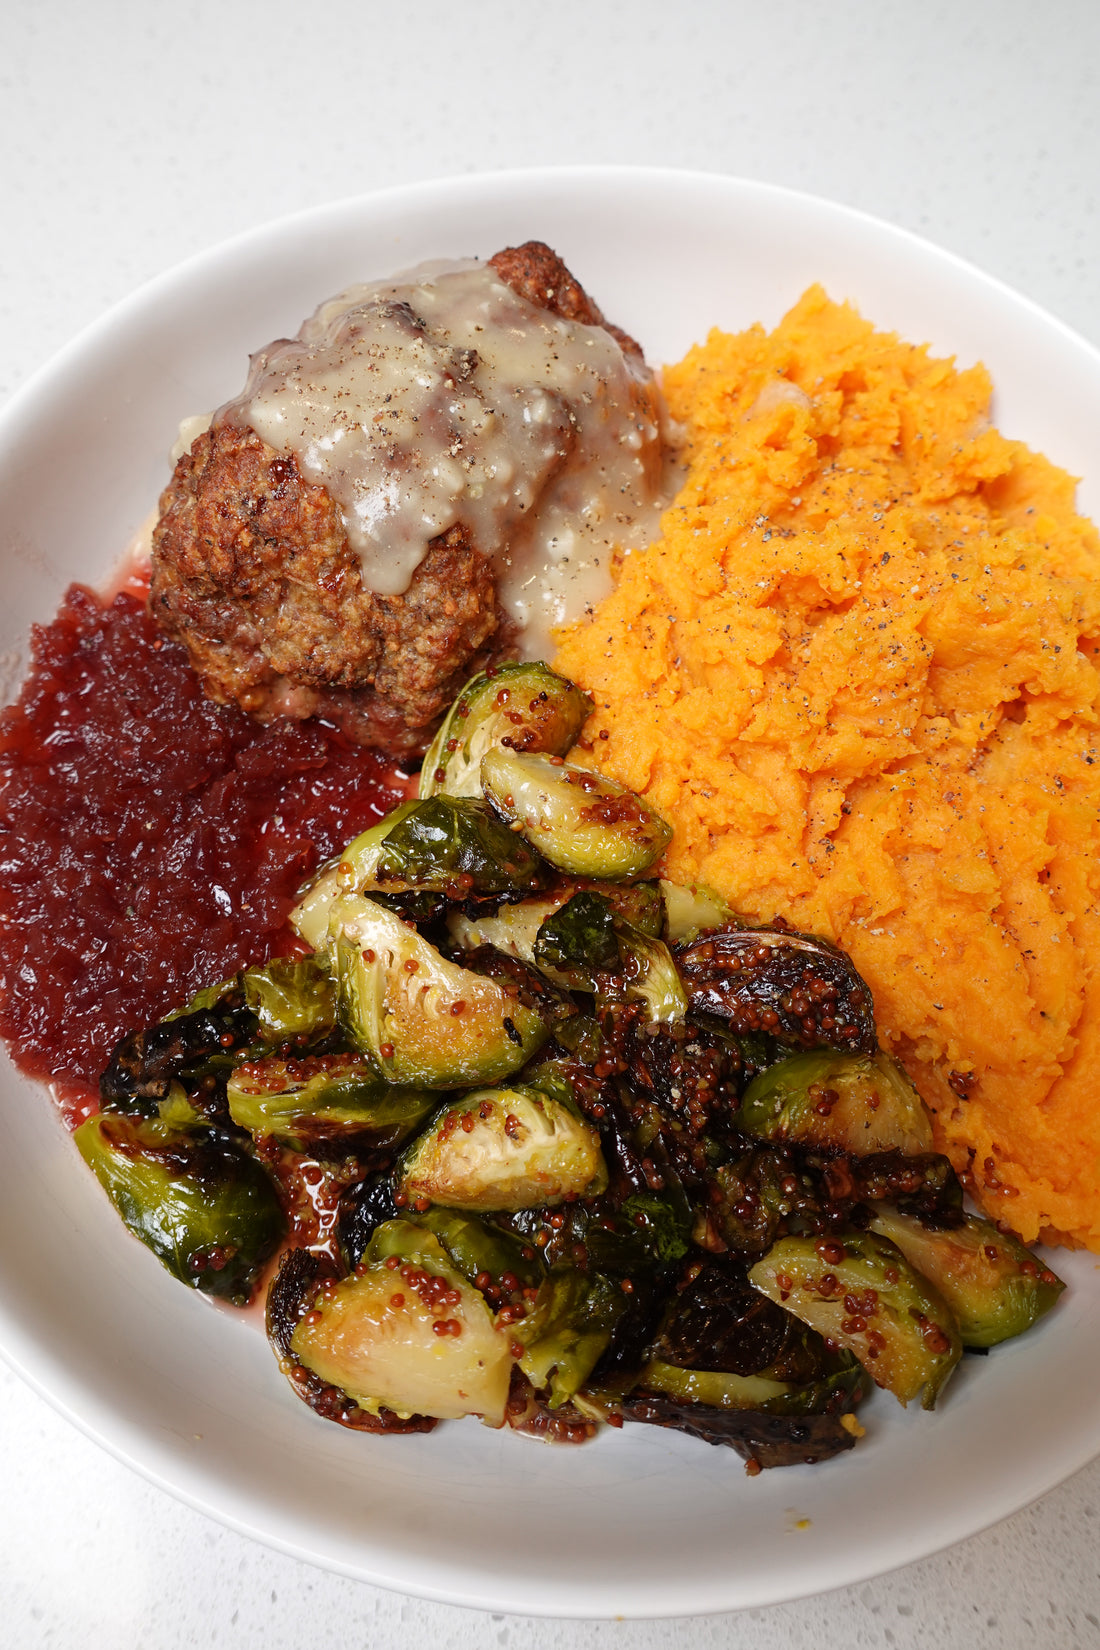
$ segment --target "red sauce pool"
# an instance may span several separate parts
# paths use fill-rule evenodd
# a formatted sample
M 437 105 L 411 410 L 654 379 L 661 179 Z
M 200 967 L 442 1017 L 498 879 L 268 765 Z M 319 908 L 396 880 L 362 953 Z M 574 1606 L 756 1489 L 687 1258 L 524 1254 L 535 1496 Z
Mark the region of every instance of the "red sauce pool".
M 72 1122 L 97 1107 L 90 1101 L 113 1046 L 126 1030 L 151 1023 L 202 987 L 293 946 L 285 921 L 303 878 L 407 795 L 407 776 L 387 759 L 352 745 L 322 723 L 279 722 L 263 728 L 238 711 L 206 701 L 183 649 L 162 639 L 131 587 L 106 603 L 88 589 L 72 586 L 54 622 L 32 632 L 33 666 L 17 702 L 0 713 L 0 1032 L 24 1072 L 53 1082 Z

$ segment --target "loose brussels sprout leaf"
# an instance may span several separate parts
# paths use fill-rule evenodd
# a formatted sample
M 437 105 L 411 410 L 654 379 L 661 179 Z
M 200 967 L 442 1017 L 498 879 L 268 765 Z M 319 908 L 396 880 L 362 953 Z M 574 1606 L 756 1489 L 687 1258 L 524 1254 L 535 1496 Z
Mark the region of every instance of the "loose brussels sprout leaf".
M 685 1018 L 687 1000 L 668 947 L 616 914 L 613 905 L 601 895 L 586 891 L 575 894 L 566 904 L 546 918 L 536 935 L 535 956 L 536 964 L 575 990 L 589 991 L 612 1000 L 632 999 L 644 1002 L 649 1023 L 670 1023 Z
M 753 1079 L 743 1098 L 738 1123 L 744 1132 L 772 1139 L 828 1146 L 859 1155 L 894 1150 L 912 1156 L 933 1151 L 932 1121 L 916 1089 L 902 1068 L 888 1054 L 846 1055 L 827 1050 L 799 1053 L 773 1066 Z
M 591 882 L 569 882 L 540 897 L 501 906 L 495 916 L 471 919 L 459 912 L 451 912 L 448 924 L 452 937 L 461 949 L 470 950 L 488 944 L 534 965 L 536 940 L 541 926 L 576 895 L 597 896 L 619 916 L 653 938 L 659 938 L 663 927 L 664 904 L 656 881 L 622 884 Z M 548 977 L 566 986 L 570 978 L 544 960 L 539 965 Z
M 324 1285 L 292 1333 L 289 1349 L 301 1364 L 325 1382 L 337 1387 L 368 1412 L 388 1408 L 400 1415 L 419 1414 L 448 1420 L 475 1413 L 496 1427 L 503 1424 L 513 1361 L 508 1330 L 497 1328 L 483 1298 L 450 1263 L 439 1241 L 429 1232 L 408 1226 L 397 1220 L 377 1229 L 359 1269 L 340 1283 Z
M 864 1378 L 864 1372 L 853 1358 L 844 1369 L 820 1380 L 801 1386 L 765 1375 L 739 1375 L 715 1371 L 686 1369 L 652 1360 L 642 1369 L 639 1388 L 664 1394 L 682 1403 L 693 1402 L 721 1409 L 762 1411 L 766 1413 L 791 1415 L 821 1413 L 834 1401 L 836 1393 L 851 1394 Z
M 542 1285 L 530 1316 L 514 1326 L 515 1337 L 524 1348 L 519 1367 L 536 1389 L 550 1388 L 552 1409 L 560 1407 L 579 1391 L 609 1345 L 616 1322 L 627 1309 L 627 1298 L 618 1283 L 597 1273 L 582 1273 L 570 1267 L 554 1270 Z
M 540 1014 L 524 1004 L 509 986 L 447 961 L 433 946 L 391 912 L 362 896 L 346 896 L 333 907 L 332 922 L 342 1023 L 353 1045 L 373 1058 L 388 1083 L 436 1089 L 473 1086 L 507 1077 L 525 1063 L 547 1037 L 550 1027 Z
M 561 756 L 573 745 L 593 707 L 589 696 L 541 662 L 500 665 L 468 682 L 446 716 L 423 762 L 419 793 L 422 798 L 439 794 L 481 798 L 480 766 L 483 756 L 494 746 Z
M 367 1137 L 372 1150 L 400 1145 L 438 1104 L 438 1095 L 420 1089 L 396 1087 L 385 1082 L 372 1062 L 361 1054 L 342 1054 L 295 1060 L 276 1056 L 240 1064 L 231 1075 L 226 1090 L 232 1120 L 256 1137 L 271 1136 L 298 1150 L 338 1139 Z
M 669 1427 L 706 1443 L 731 1447 L 755 1469 L 816 1463 L 853 1447 L 861 1430 L 849 1412 L 853 1401 L 840 1392 L 837 1410 L 828 1409 L 823 1413 L 782 1414 L 769 1410 L 726 1409 L 649 1392 L 630 1394 L 619 1407 L 623 1420 Z
M 103 1114 L 89 1119 L 75 1131 L 76 1144 L 130 1231 L 149 1247 L 166 1268 L 183 1283 L 240 1305 L 248 1301 L 263 1267 L 285 1234 L 285 1221 L 273 1185 L 258 1163 L 208 1131 L 183 1133 L 160 1122 Z
M 895 1244 L 873 1233 L 847 1233 L 841 1238 L 784 1237 L 749 1271 L 750 1282 L 772 1300 L 856 1357 L 878 1385 L 891 1390 L 903 1405 L 922 1393 L 922 1407 L 929 1409 L 962 1354 L 962 1344 L 955 1316 L 934 1286 L 915 1271 Z
M 337 1017 L 336 989 L 327 967 L 315 955 L 297 958 L 277 958 L 265 965 L 245 969 L 238 977 L 239 988 L 243 991 L 246 1004 L 256 1017 L 260 1036 L 267 1042 L 301 1041 L 318 1042 L 335 1028 Z
M 826 1047 L 861 1053 L 874 1053 L 878 1048 L 871 991 L 844 952 L 825 940 L 788 929 L 734 929 L 708 935 L 677 948 L 676 961 L 694 1012 L 724 1020 L 738 1037 L 762 1032 L 799 1048 Z
M 619 946 L 615 929 L 615 916 L 610 901 L 588 891 L 577 893 L 544 920 L 537 932 L 534 951 L 536 964 L 567 972 L 569 979 L 579 975 L 577 989 L 594 990 L 598 974 L 619 967 Z
M 971 1347 L 990 1347 L 1024 1332 L 1055 1303 L 1066 1285 L 1019 1241 L 990 1222 L 967 1214 L 959 1225 L 948 1230 L 931 1228 L 891 1207 L 877 1206 L 871 1221 L 871 1229 L 896 1244 L 912 1266 L 935 1285 L 958 1319 L 963 1345 Z
M 638 796 L 604 776 L 582 768 L 560 764 L 546 757 L 493 749 L 482 759 L 481 784 L 490 806 L 510 824 L 514 824 L 545 859 L 568 875 L 615 880 L 641 876 L 660 856 L 672 838 L 672 828 Z
M 732 908 L 713 890 L 704 884 L 682 886 L 663 879 L 658 883 L 664 902 L 666 916 L 664 938 L 670 946 L 695 940 L 700 934 L 708 931 L 737 925 L 737 918 Z
M 340 885 L 345 893 L 436 891 L 458 901 L 473 895 L 515 894 L 535 891 L 545 884 L 549 870 L 527 844 L 491 814 L 483 801 L 437 796 L 404 804 L 380 824 L 354 840 L 342 853 L 336 867 Z
M 690 1234 L 690 1212 L 685 1203 L 653 1193 L 635 1193 L 626 1199 L 613 1215 L 603 1214 L 587 1223 L 584 1240 L 592 1264 L 600 1271 L 628 1274 L 673 1264 L 688 1254 Z
M 331 912 L 334 904 L 341 896 L 344 890 L 337 872 L 337 862 L 330 862 L 319 871 L 316 876 L 299 891 L 298 902 L 289 915 L 289 923 L 305 944 L 314 952 L 323 952 L 327 944 Z
M 541 1280 L 545 1270 L 538 1262 L 524 1259 L 524 1243 L 512 1233 L 488 1225 L 468 1213 L 436 1206 L 416 1213 L 414 1224 L 427 1228 L 439 1240 L 452 1263 L 467 1280 L 482 1289 L 501 1286 L 503 1280 L 507 1280 L 507 1285 L 534 1286 Z
M 400 1187 L 411 1204 L 421 1200 L 474 1211 L 511 1211 L 557 1204 L 572 1196 L 592 1196 L 606 1189 L 607 1175 L 596 1130 L 558 1100 L 532 1087 L 512 1087 L 478 1090 L 445 1109 L 409 1149 L 401 1166 Z

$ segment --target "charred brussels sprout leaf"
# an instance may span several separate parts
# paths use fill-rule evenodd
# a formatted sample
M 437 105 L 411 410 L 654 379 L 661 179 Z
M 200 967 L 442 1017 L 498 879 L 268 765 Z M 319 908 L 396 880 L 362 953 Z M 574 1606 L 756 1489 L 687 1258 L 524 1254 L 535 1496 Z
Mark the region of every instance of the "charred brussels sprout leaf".
M 541 1014 L 523 1002 L 509 982 L 499 982 L 450 962 L 400 918 L 365 897 L 347 896 L 334 907 L 332 919 L 342 1024 L 355 1047 L 372 1057 L 388 1083 L 436 1089 L 467 1087 L 504 1078 L 518 1070 L 546 1039 L 550 1027 Z
M 580 1390 L 611 1342 L 613 1329 L 627 1309 L 627 1298 L 618 1283 L 597 1273 L 582 1273 L 568 1266 L 552 1271 L 541 1286 L 530 1315 L 512 1328 L 516 1338 L 524 1348 L 519 1367 L 537 1390 L 549 1387 L 551 1408 L 559 1408 Z
M 387 1085 L 373 1064 L 359 1053 L 294 1060 L 277 1056 L 240 1064 L 233 1072 L 226 1087 L 229 1110 L 234 1122 L 257 1137 L 271 1136 L 298 1150 L 344 1139 L 360 1140 L 372 1150 L 396 1146 L 408 1137 L 430 1113 L 439 1100 L 433 1092 Z
M 514 825 L 547 861 L 568 875 L 612 880 L 639 876 L 657 860 L 672 838 L 672 828 L 644 801 L 624 787 L 592 771 L 555 762 L 545 757 L 493 749 L 483 758 L 481 770 L 482 786 L 490 806 L 507 822 Z
M 608 1180 L 597 1131 L 561 1101 L 532 1087 L 512 1087 L 478 1090 L 445 1109 L 407 1152 L 401 1171 L 401 1189 L 411 1204 L 423 1199 L 463 1210 L 511 1211 L 560 1203 L 567 1197 L 593 1195 L 603 1190 Z
M 933 1409 L 937 1395 L 961 1356 L 962 1346 L 957 1321 L 937 1289 L 913 1268 L 895 1244 L 873 1233 L 848 1233 L 835 1241 L 792 1236 L 780 1240 L 749 1272 L 750 1281 L 769 1298 L 856 1356 L 877 1384 L 892 1391 L 903 1405 L 920 1394 L 923 1408 Z
M 960 1224 L 949 1229 L 933 1228 L 892 1208 L 878 1207 L 871 1221 L 872 1230 L 895 1243 L 913 1267 L 934 1284 L 955 1314 L 964 1346 L 986 1348 L 1022 1333 L 1054 1305 L 1065 1285 L 1014 1236 L 1005 1234 L 990 1222 L 967 1214 Z
M 207 1076 L 224 1074 L 258 1036 L 256 1018 L 237 995 L 234 1006 L 225 1000 L 178 1015 L 146 1029 L 127 1033 L 116 1046 L 100 1081 L 100 1093 L 105 1105 L 114 1110 L 152 1115 L 175 1084 L 188 1088 Z
M 338 1388 L 368 1413 L 388 1409 L 402 1415 L 418 1414 L 448 1419 L 476 1413 L 495 1426 L 503 1424 L 512 1364 L 509 1333 L 497 1327 L 482 1295 L 465 1281 L 434 1234 L 398 1219 L 376 1229 L 359 1268 L 349 1278 L 322 1286 L 295 1327 L 288 1343 L 294 1358 L 322 1381 Z
M 520 752 L 538 752 L 556 756 L 564 755 L 575 741 L 593 707 L 587 694 L 540 662 L 501 665 L 469 681 L 444 720 L 424 760 L 420 782 L 421 798 L 438 795 L 481 798 L 480 768 L 483 756 L 496 745 Z
M 75 1133 L 76 1144 L 127 1226 L 182 1283 L 241 1305 L 249 1300 L 261 1270 L 285 1234 L 285 1221 L 273 1185 L 259 1164 L 210 1131 L 182 1132 L 159 1122 L 103 1114 L 86 1120 Z
M 820 1146 L 832 1146 L 849 1153 L 864 1154 L 896 1150 L 912 1156 L 933 1151 L 932 1121 L 916 1089 L 902 1068 L 885 1053 L 855 1056 L 822 1050 L 794 1055 L 755 1077 L 742 1099 L 739 1125 L 747 1134 Z
M 742 929 L 711 934 L 676 949 L 676 960 L 694 1012 L 721 1018 L 738 1036 L 765 1033 L 801 1048 L 829 1047 L 857 1053 L 874 1053 L 877 1049 L 871 992 L 846 955 L 826 940 L 784 929 Z
M 526 843 L 491 814 L 483 801 L 437 796 L 406 804 L 350 844 L 337 862 L 337 877 L 344 893 L 433 891 L 459 901 L 470 896 L 532 893 L 546 884 L 548 869 Z

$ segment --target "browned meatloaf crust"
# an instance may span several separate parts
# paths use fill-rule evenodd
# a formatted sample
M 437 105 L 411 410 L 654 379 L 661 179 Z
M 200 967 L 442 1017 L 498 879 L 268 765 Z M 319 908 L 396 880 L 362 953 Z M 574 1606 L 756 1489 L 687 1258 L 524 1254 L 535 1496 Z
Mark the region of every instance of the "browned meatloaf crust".
M 434 540 L 405 594 L 385 597 L 363 589 L 360 568 L 328 491 L 304 479 L 293 456 L 280 455 L 253 431 L 219 420 L 179 460 L 162 498 L 152 546 L 151 610 L 164 630 L 185 645 L 211 699 L 237 704 L 257 717 L 325 715 L 359 743 L 383 746 L 398 755 L 423 751 L 437 718 L 472 672 L 508 653 L 513 634 L 498 605 L 493 567 L 457 526 Z M 571 320 L 604 325 L 602 315 L 557 256 L 540 242 L 499 252 L 490 262 L 503 279 L 529 301 Z M 640 353 L 634 341 L 610 327 L 624 349 Z

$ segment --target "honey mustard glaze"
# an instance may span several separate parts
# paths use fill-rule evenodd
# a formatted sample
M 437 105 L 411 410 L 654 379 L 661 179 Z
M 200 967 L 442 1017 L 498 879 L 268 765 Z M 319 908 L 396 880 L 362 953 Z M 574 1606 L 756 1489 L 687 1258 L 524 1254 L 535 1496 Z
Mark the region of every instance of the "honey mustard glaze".
M 304 477 L 327 488 L 341 515 L 367 589 L 390 596 L 405 591 L 434 538 L 457 524 L 494 564 L 501 606 L 519 628 L 519 649 L 530 658 L 550 651 L 552 627 L 579 618 L 610 590 L 613 550 L 635 548 L 652 538 L 669 493 L 660 395 L 650 371 L 604 328 L 562 319 L 517 295 L 487 263 L 470 262 L 425 265 L 403 276 L 351 288 L 322 305 L 294 340 L 280 340 L 255 357 L 244 393 L 216 416 L 249 426 L 278 452 L 293 454 Z

